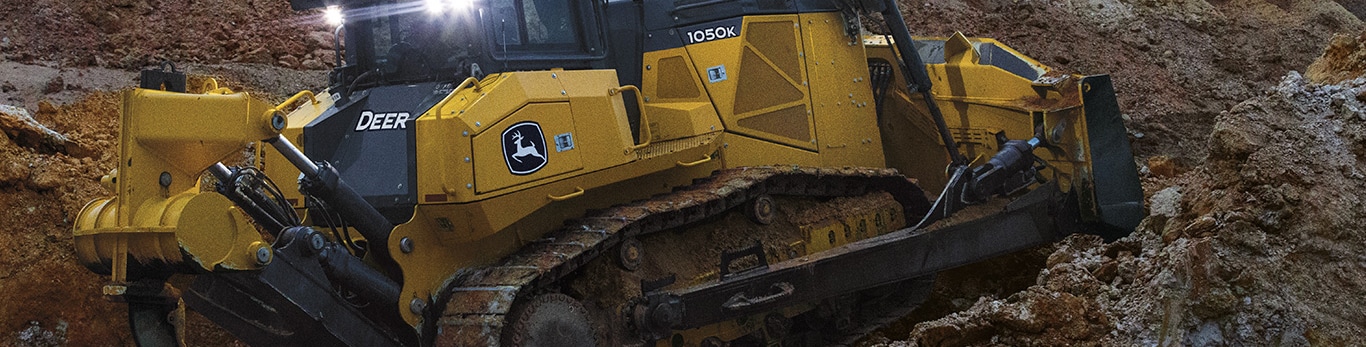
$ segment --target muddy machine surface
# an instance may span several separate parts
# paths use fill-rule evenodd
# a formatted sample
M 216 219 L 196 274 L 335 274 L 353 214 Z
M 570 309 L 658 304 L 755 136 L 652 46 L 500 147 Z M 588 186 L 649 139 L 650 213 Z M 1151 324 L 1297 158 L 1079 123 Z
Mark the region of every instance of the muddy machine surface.
M 293 1 L 295 9 L 323 8 L 338 21 L 345 50 L 325 92 L 301 92 L 278 106 L 209 82 L 187 93 L 184 74 L 151 69 L 123 101 L 119 167 L 103 179 L 116 195 L 87 204 L 75 226 L 78 259 L 93 271 L 111 276 L 103 294 L 128 304 L 130 324 L 140 345 L 182 345 L 184 309 L 194 309 L 251 345 L 399 345 L 490 346 L 651 345 L 670 346 L 825 345 L 846 343 L 922 302 L 936 272 L 1085 232 L 1113 239 L 1129 234 L 1144 214 L 1138 178 L 1109 77 L 1060 74 L 990 38 L 912 38 L 893 0 L 482 0 L 403 2 Z M 871 35 L 861 28 L 865 16 L 884 21 L 889 35 Z

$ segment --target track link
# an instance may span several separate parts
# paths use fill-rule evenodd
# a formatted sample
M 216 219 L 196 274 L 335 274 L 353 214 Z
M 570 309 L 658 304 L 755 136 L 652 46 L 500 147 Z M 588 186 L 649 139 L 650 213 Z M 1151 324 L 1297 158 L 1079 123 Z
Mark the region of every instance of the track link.
M 550 287 L 599 256 L 608 252 L 624 238 L 635 237 L 694 223 L 725 212 L 763 194 L 821 197 L 857 196 L 875 191 L 886 191 L 902 204 L 908 220 L 916 220 L 929 209 L 929 202 L 916 184 L 893 169 L 849 168 L 836 169 L 797 167 L 746 167 L 722 170 L 689 186 L 652 198 L 589 213 L 586 217 L 566 222 L 566 228 L 551 232 L 494 265 L 459 271 L 446 292 L 445 307 L 436 322 L 435 345 L 440 346 L 498 346 L 507 315 L 518 298 L 535 294 Z

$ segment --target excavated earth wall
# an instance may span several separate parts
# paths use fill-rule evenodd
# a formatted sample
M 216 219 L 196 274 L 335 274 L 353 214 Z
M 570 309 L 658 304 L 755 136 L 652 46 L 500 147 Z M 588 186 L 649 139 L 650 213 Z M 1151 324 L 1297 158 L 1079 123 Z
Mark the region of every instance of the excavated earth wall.
M 1005 297 L 982 297 L 965 310 L 915 325 L 905 341 L 890 342 L 891 346 L 1077 345 L 1082 346 L 1180 345 L 1198 346 L 1309 345 L 1358 345 L 1366 331 L 1366 315 L 1356 304 L 1366 291 L 1366 231 L 1360 222 L 1366 215 L 1362 194 L 1366 183 L 1366 78 L 1355 78 L 1335 84 L 1317 84 L 1291 71 L 1277 85 L 1219 115 L 1208 138 L 1210 157 L 1204 164 L 1174 178 L 1147 177 L 1150 213 L 1135 234 L 1108 245 L 1093 236 L 1070 236 L 1048 256 L 1033 286 Z

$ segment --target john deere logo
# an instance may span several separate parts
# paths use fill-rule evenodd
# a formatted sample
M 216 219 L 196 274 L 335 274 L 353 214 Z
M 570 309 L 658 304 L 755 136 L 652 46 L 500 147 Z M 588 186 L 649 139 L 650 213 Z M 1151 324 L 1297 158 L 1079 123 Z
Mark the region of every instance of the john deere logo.
M 542 168 L 548 161 L 545 156 L 547 148 L 542 131 L 538 123 L 529 121 L 514 124 L 505 130 L 502 135 L 504 156 L 510 170 L 515 175 L 527 175 L 535 172 Z

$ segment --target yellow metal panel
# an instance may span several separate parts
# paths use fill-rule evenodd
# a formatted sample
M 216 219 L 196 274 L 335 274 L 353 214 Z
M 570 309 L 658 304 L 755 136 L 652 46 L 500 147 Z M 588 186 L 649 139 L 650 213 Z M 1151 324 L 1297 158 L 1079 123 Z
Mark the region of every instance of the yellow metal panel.
M 650 141 L 664 141 L 697 135 L 722 129 L 721 121 L 709 96 L 700 86 L 703 82 L 698 76 L 687 50 L 681 47 L 659 51 L 645 52 L 643 60 L 645 64 L 643 74 L 642 89 L 646 102 L 647 126 L 649 127 Z
M 846 35 L 843 17 L 838 13 L 808 13 L 799 15 L 806 49 L 806 68 L 811 79 L 810 89 L 814 116 L 815 129 L 820 139 L 819 148 L 824 166 L 852 166 L 883 167 L 885 163 L 882 142 L 877 122 L 876 103 L 873 98 L 868 73 L 867 57 L 861 40 L 854 40 Z
M 714 107 L 709 102 L 653 102 L 646 104 L 646 113 L 649 114 L 648 124 L 651 128 L 652 141 L 662 141 L 697 135 L 722 129 L 719 119 L 716 115 Z
M 614 70 L 578 70 L 576 71 L 559 71 L 556 77 L 565 85 L 576 131 L 571 135 L 574 142 L 574 149 L 582 159 L 585 170 L 594 171 L 623 164 L 634 158 L 624 149 L 634 144 L 623 99 L 620 93 L 609 95 L 608 90 L 620 86 Z
M 176 234 L 182 249 L 197 264 L 205 269 L 253 269 L 258 267 L 255 256 L 257 248 L 266 246 L 256 228 L 238 208 L 224 196 L 214 193 L 196 194 L 186 202 L 179 214 Z
M 658 84 L 656 96 L 659 100 L 670 99 L 694 99 L 702 96 L 698 80 L 689 62 L 684 55 L 676 55 L 657 60 L 659 78 L 654 79 Z M 646 70 L 652 70 L 648 66 Z
M 420 203 L 442 203 L 454 201 L 465 201 L 474 199 L 473 182 L 473 154 L 471 144 L 473 130 L 464 122 L 452 115 L 439 116 L 434 112 L 430 112 L 419 117 L 414 127 L 416 142 L 417 191 Z
M 728 131 L 776 142 L 809 150 L 816 150 L 816 132 L 810 112 L 806 71 L 801 55 L 803 49 L 797 15 L 744 16 L 740 37 L 698 43 L 686 46 L 698 76 L 706 76 L 703 83 Z M 747 118 L 764 116 L 784 118 L 798 105 L 807 116 L 800 122 L 741 121 Z M 709 76 L 718 69 L 725 70 L 725 76 L 714 79 Z
M 723 140 L 725 144 L 723 151 L 724 163 L 726 167 L 778 165 L 820 166 L 821 158 L 817 153 L 772 142 L 736 134 L 726 134 Z
M 497 74 L 486 77 L 480 84 L 483 90 L 466 89 L 461 97 L 468 100 L 468 106 L 456 103 L 449 104 L 435 113 L 455 112 L 477 134 L 485 132 L 490 125 L 498 122 L 526 103 L 543 102 L 557 102 L 568 101 L 567 92 L 556 76 L 564 71 L 534 71 Z M 496 89 L 499 95 L 491 95 L 486 92 Z
M 478 193 L 486 193 L 516 185 L 541 180 L 583 168 L 582 162 L 579 156 L 580 151 L 555 152 L 554 134 L 574 133 L 574 124 L 568 103 L 538 103 L 528 105 L 497 123 L 486 126 L 493 131 L 487 131 L 475 136 L 473 141 L 475 170 L 475 188 Z M 505 160 L 504 153 L 504 131 L 508 131 L 511 127 L 526 121 L 536 122 L 539 126 L 546 149 L 542 154 L 537 148 L 523 147 L 527 152 L 520 151 Z M 515 161 L 519 158 L 531 162 L 544 160 L 544 166 L 529 174 L 519 175 L 512 172 L 510 161 Z M 530 143 L 524 137 L 536 135 L 531 133 L 510 132 L 511 136 L 521 135 L 523 139 L 516 146 Z
M 416 135 L 418 144 L 418 190 L 420 203 L 440 203 L 473 201 L 508 192 L 501 189 L 579 169 L 591 171 L 619 165 L 635 158 L 625 149 L 634 143 L 627 125 L 625 107 L 620 95 L 609 95 L 609 89 L 618 87 L 615 70 L 583 70 L 573 71 L 553 70 L 540 72 L 516 72 L 490 76 L 481 82 L 464 84 L 444 101 L 417 119 Z M 501 142 L 502 131 L 513 124 L 530 118 L 540 123 L 549 153 L 537 153 L 549 157 L 563 157 L 573 162 L 550 160 L 547 167 L 527 176 L 512 175 L 503 161 Z M 476 192 L 474 165 L 474 147 L 480 148 L 481 163 L 498 163 L 498 166 L 481 165 L 479 188 Z M 554 136 L 566 134 L 573 139 L 574 148 L 557 153 Z M 548 100 L 555 101 L 556 108 L 547 109 L 537 106 Z M 472 142 L 475 137 L 485 139 L 476 146 Z M 507 118 L 515 112 L 524 116 Z M 529 88 L 553 89 L 548 92 Z M 548 128 L 548 124 L 560 124 Z

